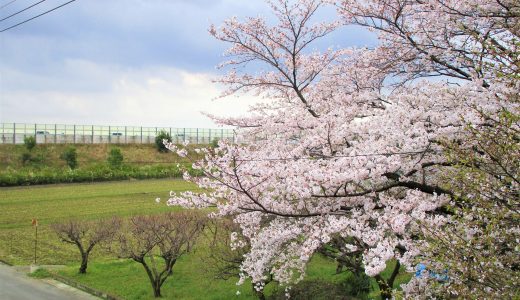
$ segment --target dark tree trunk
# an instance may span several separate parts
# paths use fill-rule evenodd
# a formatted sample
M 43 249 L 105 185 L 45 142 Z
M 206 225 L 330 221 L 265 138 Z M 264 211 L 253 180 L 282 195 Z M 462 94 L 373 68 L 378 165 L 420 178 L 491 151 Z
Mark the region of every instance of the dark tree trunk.
M 390 286 L 389 285 L 387 281 L 382 278 L 382 276 L 378 275 L 375 278 L 378 284 L 379 289 L 380 291 L 381 299 L 385 300 L 393 298 L 392 297 L 392 287 Z
M 79 269 L 79 273 L 82 274 L 86 274 L 88 263 L 88 259 L 91 248 L 92 250 L 93 245 L 92 245 L 88 248 L 85 250 L 83 246 L 79 240 L 75 242 L 80 252 L 81 256 L 81 264 Z
M 252 284 L 252 288 L 253 292 L 259 300 L 264 300 L 266 299 L 264 294 L 263 290 L 258 291 L 258 289 L 257 291 L 254 284 Z
M 263 291 L 264 290 L 260 291 L 256 291 L 255 289 L 255 293 L 259 300 L 264 300 L 266 299 Z
M 156 279 L 152 271 L 146 262 L 144 258 L 145 257 L 138 257 L 136 258 L 132 258 L 136 261 L 142 264 L 148 276 L 153 289 L 154 295 L 157 298 L 162 297 L 161 292 L 161 287 L 162 283 L 159 275 Z
M 395 279 L 399 273 L 400 265 L 399 261 L 397 261 L 390 277 L 387 281 L 380 275 L 374 276 L 377 281 L 380 290 L 381 298 L 381 299 L 385 300 L 393 298 L 392 297 L 393 287 Z
M 162 297 L 161 294 L 161 287 L 160 278 L 154 280 L 153 284 L 154 296 L 155 297 L 157 298 Z
M 75 240 L 74 242 L 78 248 L 80 252 L 81 256 L 81 264 L 79 269 L 79 273 L 81 274 L 85 274 L 87 270 L 88 262 L 89 255 L 93 248 L 96 244 L 95 242 L 91 242 L 86 249 L 84 248 L 82 242 L 81 244 L 81 240 Z
M 88 262 L 88 253 L 82 253 L 82 258 L 80 267 L 79 272 L 81 274 L 85 274 L 87 270 Z

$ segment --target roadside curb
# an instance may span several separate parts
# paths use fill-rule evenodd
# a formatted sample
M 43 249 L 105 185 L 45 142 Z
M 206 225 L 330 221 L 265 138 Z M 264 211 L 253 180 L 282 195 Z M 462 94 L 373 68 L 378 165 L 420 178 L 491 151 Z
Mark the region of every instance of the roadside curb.
M 1 263 L 8 266 L 12 267 L 13 265 L 10 263 L 0 258 L 0 263 Z
M 112 300 L 124 300 L 124 299 L 92 288 L 68 278 L 54 273 L 50 273 L 51 275 L 50 277 L 53 279 L 80 290 L 103 299 Z

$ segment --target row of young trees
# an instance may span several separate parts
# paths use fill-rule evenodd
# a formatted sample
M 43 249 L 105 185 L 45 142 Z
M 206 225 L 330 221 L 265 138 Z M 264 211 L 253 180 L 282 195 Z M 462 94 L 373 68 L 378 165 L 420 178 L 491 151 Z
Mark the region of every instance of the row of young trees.
M 198 213 L 185 211 L 181 212 L 172 212 L 164 214 L 135 216 L 125 221 L 116 217 L 110 219 L 94 221 L 71 220 L 67 222 L 53 224 L 52 228 L 62 241 L 77 246 L 81 257 L 79 273 L 84 275 L 87 271 L 88 263 L 90 255 L 96 246 L 103 246 L 119 258 L 125 258 L 130 259 L 142 265 L 149 279 L 155 297 L 161 297 L 161 288 L 167 278 L 173 274 L 173 267 L 180 257 L 191 251 L 199 236 L 203 231 L 207 221 L 206 217 Z
M 230 72 L 216 81 L 228 87 L 223 96 L 249 91 L 266 99 L 252 107 L 250 115 L 240 118 L 213 118 L 219 123 L 238 127 L 241 135 L 277 137 L 269 140 L 248 139 L 248 144 L 235 145 L 222 141 L 216 149 L 202 149 L 206 157 L 193 165 L 205 173 L 205 177 L 189 178 L 206 192 L 174 195 L 169 204 L 193 208 L 217 207 L 216 216 L 232 216 L 249 243 L 230 240 L 236 248 L 247 245 L 240 269 L 242 281 L 250 277 L 259 292 L 270 279 L 289 285 L 303 278 L 308 260 L 325 245 L 346 262 L 358 259 L 364 272 L 377 279 L 383 299 L 395 297 L 393 282 L 402 265 L 411 273 L 420 262 L 430 271 L 402 286 L 406 297 L 427 298 L 441 295 L 497 299 L 516 297 L 520 292 L 520 250 L 519 151 L 520 3 L 515 0 L 329 0 L 269 0 L 277 24 L 260 17 L 249 18 L 241 22 L 234 18 L 227 21 L 219 28 L 212 26 L 209 32 L 216 38 L 231 45 L 226 54 L 229 60 L 221 65 Z M 375 48 L 330 48 L 320 51 L 315 46 L 317 41 L 341 26 L 365 27 L 376 33 L 379 41 Z M 338 19 L 317 23 L 312 17 L 327 4 L 337 8 Z M 389 279 L 380 276 L 389 261 L 397 261 Z M 185 156 L 186 151 L 170 144 L 169 149 Z M 435 274 L 448 273 L 441 284 Z M 246 68 L 252 62 L 256 69 Z

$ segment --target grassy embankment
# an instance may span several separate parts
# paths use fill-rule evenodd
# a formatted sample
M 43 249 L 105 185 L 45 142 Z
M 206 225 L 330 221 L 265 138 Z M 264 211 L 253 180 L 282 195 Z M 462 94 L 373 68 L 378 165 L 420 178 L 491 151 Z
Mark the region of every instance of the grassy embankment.
M 61 274 L 100 290 L 129 299 L 152 299 L 152 292 L 145 274 L 140 265 L 128 260 L 116 260 L 113 255 L 96 248 L 92 256 L 87 275 L 77 275 L 78 253 L 74 247 L 60 242 L 49 228 L 49 224 L 71 218 L 88 219 L 97 219 L 114 215 L 125 217 L 138 214 L 158 213 L 177 208 L 168 207 L 164 204 L 170 190 L 177 191 L 194 190 L 195 186 L 180 180 L 164 180 L 156 180 L 113 182 L 107 183 L 54 185 L 27 187 L 0 188 L 0 258 L 15 264 L 29 264 L 33 261 L 34 231 L 30 223 L 32 218 L 39 218 L 39 246 L 37 254 L 37 264 L 65 264 L 69 266 Z M 182 258 L 174 268 L 174 275 L 165 282 L 163 293 L 165 297 L 179 299 L 254 299 L 249 285 L 237 287 L 235 278 L 225 281 L 216 279 L 207 270 L 204 260 L 207 250 L 202 240 L 195 252 Z M 327 282 L 344 282 L 350 274 L 346 273 L 335 275 L 335 263 L 329 260 L 316 255 L 309 267 L 307 280 L 321 279 Z M 405 275 L 398 278 L 398 284 L 409 277 Z M 158 197 L 163 199 L 159 205 L 154 200 Z M 268 286 L 268 291 L 272 292 L 274 286 Z M 236 290 L 241 292 L 240 297 L 236 296 Z M 376 291 L 371 296 L 376 297 Z
M 75 145 L 55 144 L 39 144 L 29 152 L 24 145 L 0 145 L 0 186 L 13 186 L 55 183 L 88 182 L 134 179 L 165 178 L 181 177 L 183 168 L 191 169 L 191 162 L 170 152 L 164 153 L 158 152 L 153 144 L 144 144 L 111 145 L 105 144 L 79 144 Z M 77 150 L 78 167 L 74 170 L 70 169 L 64 160 L 60 158 L 65 149 L 73 145 Z M 111 168 L 107 162 L 108 152 L 115 147 L 120 148 L 124 158 L 122 168 Z M 24 154 L 31 157 L 24 162 L 22 158 Z

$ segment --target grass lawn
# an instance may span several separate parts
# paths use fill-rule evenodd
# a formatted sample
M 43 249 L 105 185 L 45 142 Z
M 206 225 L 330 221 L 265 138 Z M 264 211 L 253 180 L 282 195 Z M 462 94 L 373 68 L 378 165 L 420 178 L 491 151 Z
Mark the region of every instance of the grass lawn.
M 173 274 L 164 284 L 162 290 L 163 297 L 171 299 L 255 299 L 250 282 L 240 286 L 236 285 L 237 279 L 233 278 L 226 281 L 215 279 L 212 274 L 207 272 L 203 259 L 205 248 L 200 248 L 193 254 L 182 257 L 174 267 Z M 77 266 L 70 267 L 60 272 L 60 274 L 100 290 L 106 291 L 113 295 L 119 296 L 125 299 L 154 299 L 150 284 L 142 266 L 129 260 L 92 263 L 86 275 L 77 274 Z M 337 282 L 346 279 L 347 273 L 335 275 L 335 264 L 324 258 L 316 256 L 312 261 L 309 267 L 307 279 L 320 279 Z M 272 284 L 266 288 L 266 295 L 271 294 L 275 288 Z M 241 295 L 236 295 L 238 290 Z
M 256 299 L 249 282 L 236 286 L 237 279 L 232 278 L 226 281 L 215 279 L 212 274 L 208 272 L 204 263 L 204 247 L 199 248 L 195 253 L 182 257 L 174 267 L 172 276 L 168 278 L 162 288 L 162 296 L 168 299 Z M 102 262 L 92 262 L 86 275 L 77 274 L 78 265 L 72 265 L 58 273 L 94 288 L 125 299 L 154 299 L 150 284 L 142 266 L 130 260 L 114 260 Z M 318 280 L 333 283 L 339 283 L 348 279 L 352 275 L 347 272 L 335 274 L 336 268 L 335 263 L 319 255 L 315 255 L 308 266 L 305 281 Z M 364 299 L 379 299 L 379 292 L 376 281 L 372 279 L 372 292 L 367 296 L 357 298 L 351 297 L 341 299 L 359 300 Z M 277 290 L 283 291 L 283 287 L 278 287 L 273 282 L 266 286 L 265 293 L 268 298 Z M 396 278 L 396 286 L 409 280 L 412 275 L 403 273 Z M 313 299 L 321 299 L 330 300 L 327 290 L 323 290 L 320 296 L 314 296 Z M 386 279 L 391 272 L 389 267 L 383 274 Z M 236 295 L 238 290 L 240 294 Z

